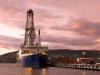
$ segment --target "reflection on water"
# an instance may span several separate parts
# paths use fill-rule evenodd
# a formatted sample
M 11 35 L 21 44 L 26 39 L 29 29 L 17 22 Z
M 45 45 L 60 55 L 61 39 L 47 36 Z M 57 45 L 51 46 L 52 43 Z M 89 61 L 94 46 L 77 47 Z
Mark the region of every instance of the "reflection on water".
M 32 68 L 23 68 L 23 74 L 26 75 L 32 75 Z
M 22 71 L 23 69 L 23 74 L 21 75 L 100 75 L 100 71 L 96 71 L 86 70 L 72 69 L 62 68 L 53 67 L 50 67 L 46 68 L 42 68 L 44 69 L 36 68 L 23 68 Z
M 82 71 L 82 75 L 86 75 L 86 72 L 84 71 Z
M 42 69 L 38 68 L 23 68 L 23 74 L 26 75 L 47 75 L 47 69 L 45 68 Z
M 47 75 L 47 68 L 46 70 L 45 68 L 41 70 L 41 75 Z

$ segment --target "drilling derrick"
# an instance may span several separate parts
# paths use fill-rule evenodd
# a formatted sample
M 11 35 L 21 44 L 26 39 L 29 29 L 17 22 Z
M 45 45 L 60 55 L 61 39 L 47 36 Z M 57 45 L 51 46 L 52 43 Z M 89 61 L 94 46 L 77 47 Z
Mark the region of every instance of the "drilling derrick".
M 24 47 L 31 47 L 35 45 L 35 41 L 36 37 L 34 25 L 34 20 L 33 15 L 34 15 L 32 10 L 30 9 L 31 10 L 27 11 L 27 18 L 25 32 L 25 36 L 24 43 Z

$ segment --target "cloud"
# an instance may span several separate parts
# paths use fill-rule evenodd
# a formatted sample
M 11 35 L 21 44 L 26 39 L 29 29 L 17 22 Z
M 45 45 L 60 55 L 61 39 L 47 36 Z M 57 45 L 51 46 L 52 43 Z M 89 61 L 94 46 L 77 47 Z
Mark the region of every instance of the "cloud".
M 76 19 L 71 21 L 67 24 L 65 25 L 60 26 L 62 25 L 58 26 L 51 27 L 51 29 L 65 31 L 69 31 L 67 30 L 71 31 L 74 31 L 80 34 L 81 35 L 83 35 L 95 37 L 99 37 L 100 35 L 100 29 L 99 31 L 100 27 L 100 23 L 96 22 L 89 21 L 85 19 Z
M 22 44 L 22 39 L 17 38 L 8 36 L 2 35 L 0 35 L 0 47 L 7 48 L 16 48 L 20 47 L 21 42 Z
M 89 37 L 87 38 L 88 37 L 80 38 L 76 39 L 78 38 L 70 38 L 62 36 L 52 35 L 47 35 L 42 37 L 43 39 L 42 40 L 43 42 L 56 43 L 63 44 L 67 46 L 67 45 L 74 46 L 89 46 L 97 44 L 96 43 L 94 40 L 96 39 L 90 38 Z
M 26 22 L 26 11 L 30 8 L 32 8 L 34 11 L 34 18 L 36 30 L 37 30 L 40 28 L 42 32 L 42 36 L 41 36 L 43 41 L 46 42 L 50 43 L 50 48 L 56 48 L 57 46 L 63 48 L 73 48 L 71 49 L 83 48 L 84 45 L 84 48 L 90 49 L 94 48 L 95 49 L 100 49 L 99 46 L 100 45 L 98 41 L 97 43 L 99 36 L 100 38 L 100 23 L 99 23 L 95 21 L 100 21 L 99 19 L 100 17 L 99 12 L 100 14 L 99 5 L 100 1 L 96 0 L 90 0 L 92 1 L 86 0 L 82 1 L 80 0 L 76 1 L 70 0 L 42 0 L 44 1 L 38 0 L 0 0 L 0 31 L 0 46 L 11 47 L 19 47 L 19 45 L 22 41 L 22 38 L 24 34 L 23 32 L 25 28 Z M 80 19 L 82 18 L 87 18 L 85 19 Z M 70 19 L 71 17 L 71 21 Z M 1 25 L 2 24 L 4 25 Z
M 0 14 L 3 14 L 1 15 L 0 16 L 0 23 L 3 23 L 7 25 L 8 26 L 10 26 L 18 28 L 23 28 L 24 24 L 23 26 L 24 21 L 24 17 L 25 17 L 23 13 L 26 11 L 22 8 L 24 8 L 24 4 L 23 1 L 18 0 L 12 1 L 14 0 L 1 0 L 0 3 L 1 7 L 0 5 Z
M 81 34 L 95 37 L 97 36 L 100 37 L 100 29 L 99 31 L 100 27 L 100 23 L 92 22 L 87 20 L 81 19 L 83 20 L 78 20 L 74 21 L 74 23 L 73 24 L 69 24 L 68 27 L 69 30 L 73 30 L 79 32 Z
M 55 31 L 55 33 L 51 32 L 53 33 L 51 35 L 46 37 L 47 36 L 44 36 L 45 40 L 46 41 L 50 42 L 54 43 L 52 42 L 57 43 L 55 42 L 60 43 L 61 43 L 67 46 L 74 48 L 74 47 L 78 48 L 82 47 L 80 48 L 84 47 L 86 49 L 93 49 L 91 48 L 96 49 L 97 47 L 97 49 L 99 48 L 95 45 L 98 45 L 96 40 L 98 40 L 98 39 L 100 36 L 100 29 L 99 31 L 100 27 L 100 23 L 96 22 L 94 22 L 84 19 L 72 19 L 74 20 L 70 20 L 67 24 L 63 25 L 54 26 L 50 27 L 51 31 Z M 57 32 L 59 33 L 56 33 Z M 100 45 L 100 42 L 99 43 Z

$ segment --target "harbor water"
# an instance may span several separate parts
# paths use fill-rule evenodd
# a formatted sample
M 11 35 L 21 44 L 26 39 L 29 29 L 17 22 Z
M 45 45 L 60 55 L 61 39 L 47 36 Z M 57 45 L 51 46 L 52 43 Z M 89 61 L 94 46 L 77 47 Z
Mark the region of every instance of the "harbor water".
M 85 70 L 75 69 L 61 68 L 55 67 L 41 68 L 43 69 L 37 68 L 24 68 L 20 66 L 17 64 L 0 64 L 0 75 L 100 75 L 100 71 Z

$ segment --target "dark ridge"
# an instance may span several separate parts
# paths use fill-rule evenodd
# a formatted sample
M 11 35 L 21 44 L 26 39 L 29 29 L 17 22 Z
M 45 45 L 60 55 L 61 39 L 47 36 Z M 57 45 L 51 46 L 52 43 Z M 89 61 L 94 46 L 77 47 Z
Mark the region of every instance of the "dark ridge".
M 85 57 L 96 58 L 100 58 L 100 50 L 96 51 L 98 50 L 77 50 L 63 49 L 52 49 L 48 51 L 48 54 L 49 56 L 58 55 L 70 57 Z M 83 54 L 84 53 L 86 54 Z
M 16 63 L 17 62 L 16 57 L 17 51 L 15 52 L 13 52 L 5 54 L 0 56 L 0 63 Z

